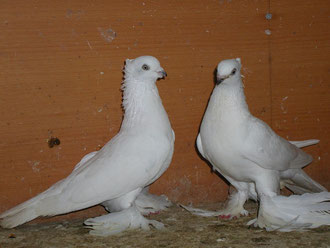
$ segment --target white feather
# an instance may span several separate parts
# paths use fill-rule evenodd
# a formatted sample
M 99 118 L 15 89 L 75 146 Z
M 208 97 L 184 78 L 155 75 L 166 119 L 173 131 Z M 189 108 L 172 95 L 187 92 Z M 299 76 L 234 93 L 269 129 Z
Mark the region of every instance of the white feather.
M 159 78 L 166 74 L 156 58 L 149 56 L 143 56 L 132 60 L 127 60 L 125 68 L 125 80 L 123 84 L 123 105 L 125 113 L 121 128 L 118 134 L 99 151 L 88 154 L 78 163 L 70 175 L 35 197 L 5 212 L 0 215 L 0 226 L 9 228 L 17 226 L 40 216 L 49 216 L 62 214 L 82 209 L 109 201 L 115 206 L 117 211 L 122 211 L 126 209 L 136 208 L 134 202 L 142 190 L 159 178 L 168 167 L 171 161 L 174 147 L 174 133 L 172 129 L 166 112 L 163 106 L 155 82 Z M 115 220 L 119 215 L 126 224 L 117 228 L 119 230 L 127 228 L 126 212 L 116 215 Z M 98 221 L 90 221 L 87 223 L 94 223 L 98 230 L 100 230 L 100 225 L 95 224 Z M 113 223 L 112 212 L 106 219 Z M 139 227 L 140 225 L 132 223 L 128 225 Z M 138 220 L 145 218 L 141 215 Z M 103 225 L 105 229 L 110 225 Z M 131 213 L 137 213 L 134 209 Z
M 197 146 L 199 151 L 212 165 L 223 176 L 238 190 L 231 195 L 225 210 L 216 212 L 202 211 L 198 209 L 185 208 L 196 214 L 203 215 L 216 215 L 223 213 L 233 216 L 238 216 L 246 211 L 243 206 L 247 198 L 258 199 L 261 203 L 258 218 L 255 222 L 257 226 L 272 230 L 278 229 L 285 230 L 291 230 L 311 228 L 330 224 L 329 214 L 330 210 L 329 195 L 325 188 L 310 178 L 301 168 L 307 165 L 312 161 L 312 157 L 298 148 L 310 145 L 317 144 L 319 140 L 288 141 L 279 136 L 264 122 L 251 115 L 245 100 L 244 89 L 240 73 L 241 65 L 240 60 L 231 59 L 220 62 L 217 69 L 217 76 L 218 82 L 213 91 L 201 125 L 200 132 L 197 139 Z M 278 195 L 281 183 L 293 191 L 304 195 L 286 197 Z M 316 194 L 302 194 L 306 192 L 323 192 Z
M 296 230 L 302 230 L 310 228 L 316 228 L 322 225 L 330 225 L 330 211 L 329 206 L 330 196 L 330 192 L 323 192 L 319 193 L 298 195 L 292 195 L 288 197 L 282 196 L 278 196 L 272 197 L 264 196 L 261 201 L 258 217 L 258 219 L 251 220 L 248 224 L 252 224 L 256 227 L 266 228 L 268 231 L 272 231 L 276 230 L 286 232 Z

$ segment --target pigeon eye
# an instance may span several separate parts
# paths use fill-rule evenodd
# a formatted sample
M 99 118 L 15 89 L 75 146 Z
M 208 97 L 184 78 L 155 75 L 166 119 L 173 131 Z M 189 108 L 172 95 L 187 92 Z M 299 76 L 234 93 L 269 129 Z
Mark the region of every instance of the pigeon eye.
M 142 65 L 142 69 L 146 71 L 150 69 L 150 68 L 147 64 L 143 64 L 145 65 Z
M 231 73 L 231 75 L 234 75 L 236 72 L 236 68 L 234 68 Z

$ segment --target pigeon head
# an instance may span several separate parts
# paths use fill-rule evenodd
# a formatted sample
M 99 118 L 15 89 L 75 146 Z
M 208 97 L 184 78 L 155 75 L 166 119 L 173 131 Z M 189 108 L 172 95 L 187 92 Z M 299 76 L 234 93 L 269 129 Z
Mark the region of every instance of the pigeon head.
M 141 81 L 156 81 L 157 79 L 166 77 L 167 75 L 163 68 L 161 67 L 159 62 L 155 57 L 151 56 L 142 56 L 135 59 L 126 59 L 124 71 L 125 73 L 125 79 L 131 80 L 130 79 Z
M 227 79 L 232 78 L 230 77 L 235 77 L 240 74 L 241 65 L 241 61 L 240 58 L 238 58 L 234 59 L 224 60 L 219 63 L 217 69 L 217 85 L 221 83 Z

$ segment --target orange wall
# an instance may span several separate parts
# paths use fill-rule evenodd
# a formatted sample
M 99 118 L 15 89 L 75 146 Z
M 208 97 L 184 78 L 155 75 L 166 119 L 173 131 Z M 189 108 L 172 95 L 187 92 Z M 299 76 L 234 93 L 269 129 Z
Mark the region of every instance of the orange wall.
M 321 139 L 321 144 L 305 149 L 317 159 L 305 170 L 330 190 L 330 120 L 329 45 L 330 31 L 328 19 L 330 2 L 325 0 L 313 1 L 250 1 L 223 0 L 209 1 L 80 1 L 0 1 L 0 114 L 0 212 L 41 192 L 60 179 L 68 175 L 83 155 L 100 147 L 118 132 L 122 117 L 120 88 L 123 75 L 122 70 L 125 59 L 147 54 L 156 56 L 169 75 L 167 79 L 157 82 L 160 93 L 176 134 L 175 154 L 170 168 L 152 187 L 153 192 L 166 194 L 174 201 L 199 203 L 224 200 L 227 194 L 227 186 L 219 177 L 212 173 L 206 163 L 197 154 L 194 145 L 200 122 L 213 86 L 213 73 L 218 62 L 223 59 L 238 57 L 242 59 L 247 99 L 251 112 L 271 125 L 278 134 L 293 140 L 316 138 Z M 49 149 L 47 141 L 51 136 L 59 138 L 62 143 L 58 146 Z M 267 11 L 273 15 L 269 22 L 265 17 Z M 272 34 L 264 33 L 268 28 Z

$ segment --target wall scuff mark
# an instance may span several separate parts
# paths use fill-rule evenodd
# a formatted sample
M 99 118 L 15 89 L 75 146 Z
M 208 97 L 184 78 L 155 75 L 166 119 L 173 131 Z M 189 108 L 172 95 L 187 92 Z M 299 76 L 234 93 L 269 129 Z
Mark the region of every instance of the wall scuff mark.
M 98 30 L 103 38 L 104 38 L 104 40 L 108 42 L 109 43 L 110 43 L 115 39 L 117 35 L 115 31 L 110 28 L 108 29 L 106 29 L 99 27 Z

